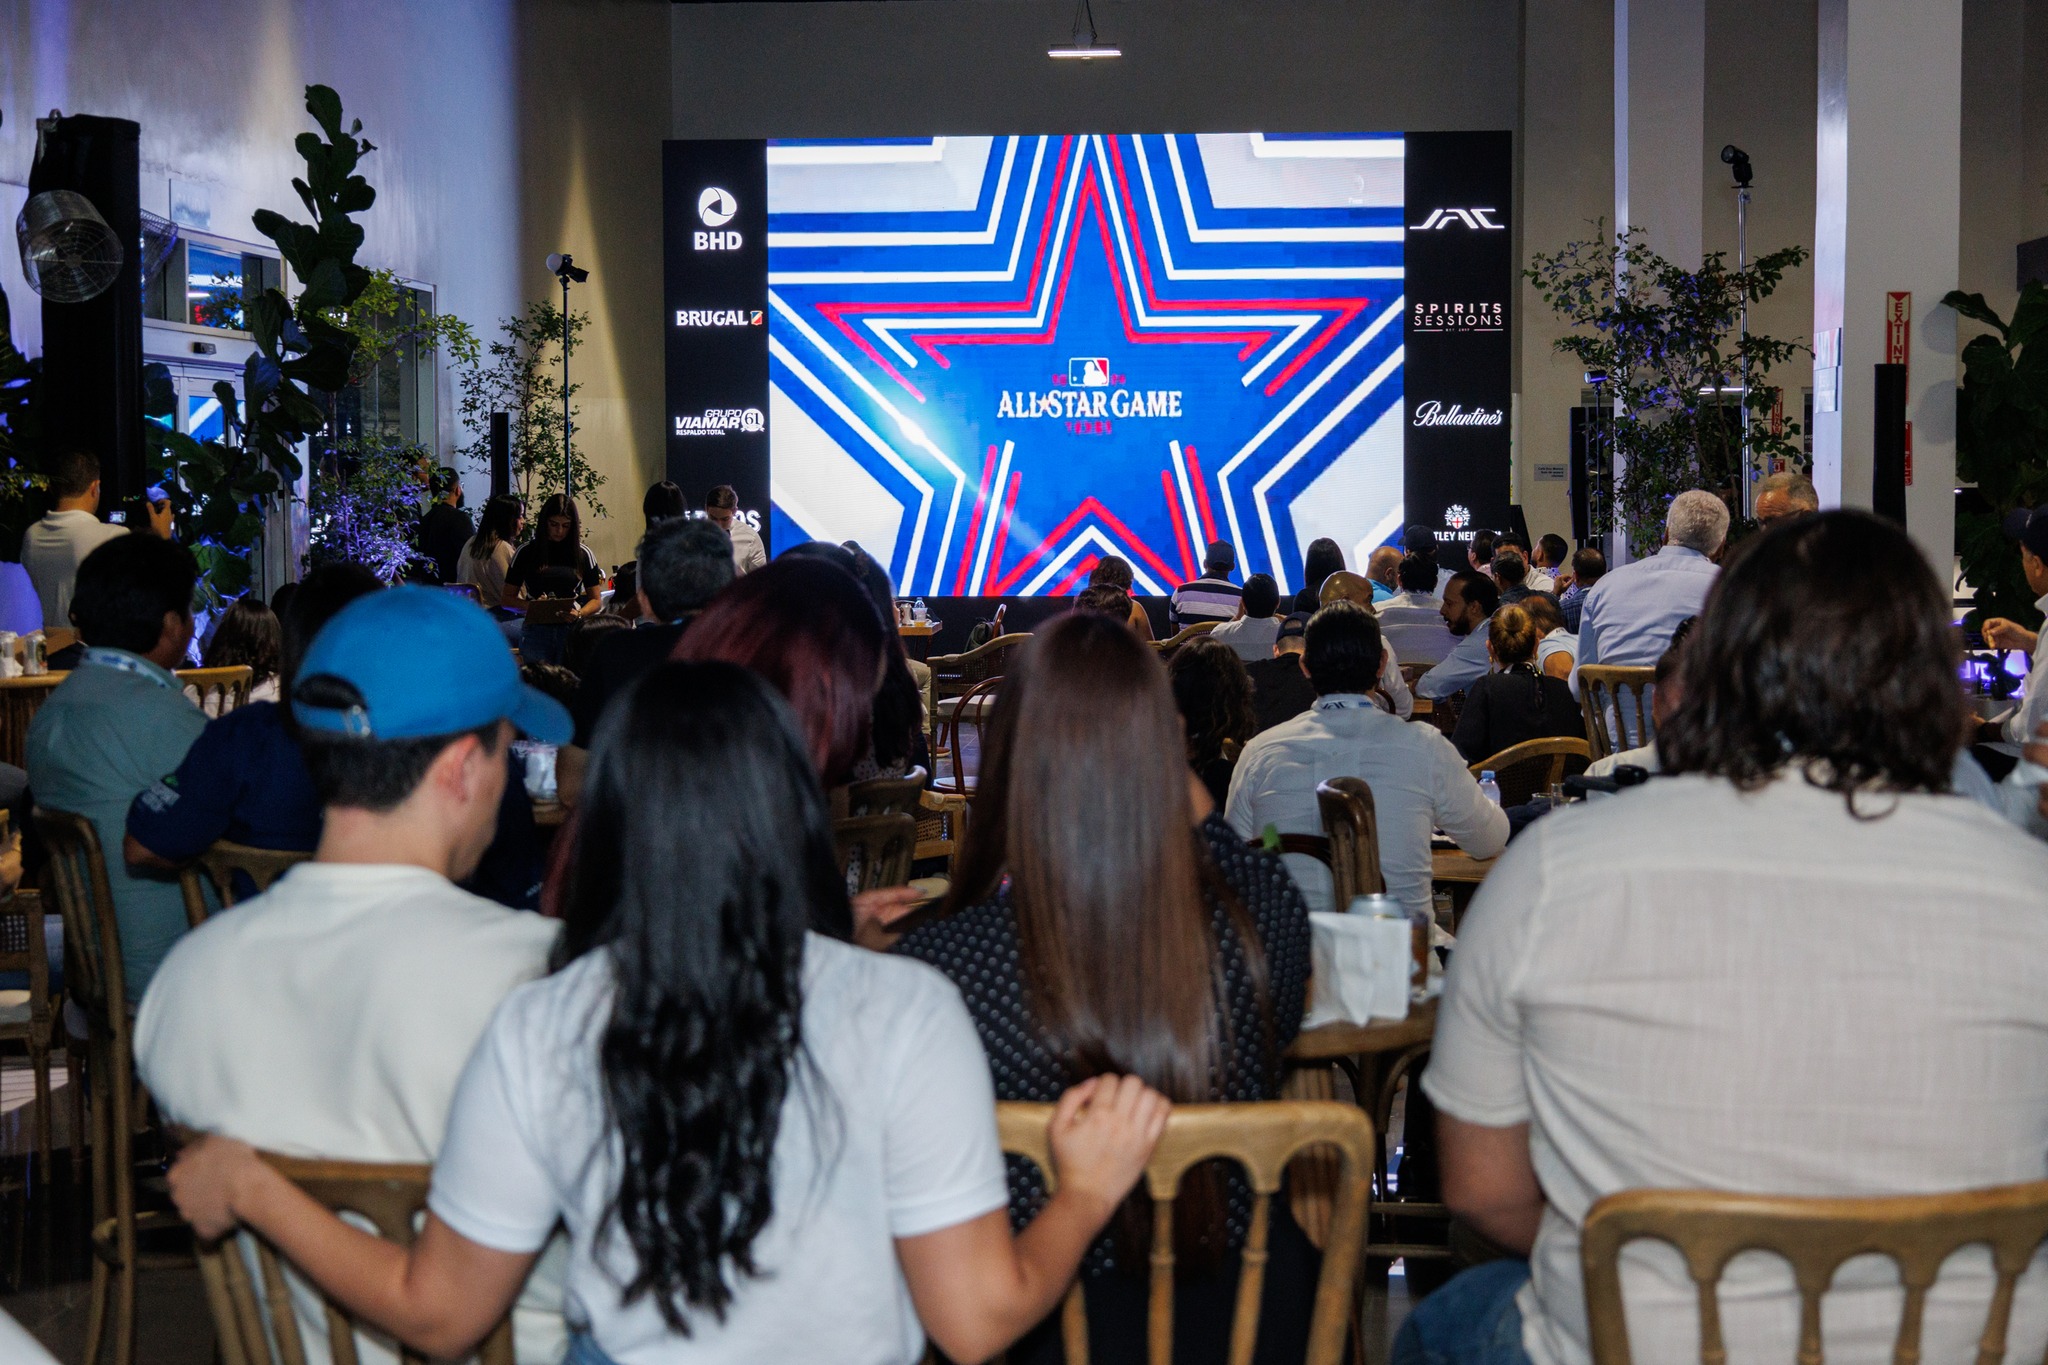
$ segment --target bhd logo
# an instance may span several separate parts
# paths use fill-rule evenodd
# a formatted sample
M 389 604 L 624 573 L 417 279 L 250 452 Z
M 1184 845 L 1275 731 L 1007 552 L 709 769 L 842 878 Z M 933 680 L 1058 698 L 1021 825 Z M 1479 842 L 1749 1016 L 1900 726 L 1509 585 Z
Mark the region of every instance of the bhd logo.
M 1468 508 L 1461 504 L 1451 504 L 1445 511 L 1445 524 L 1454 530 L 1462 530 L 1471 522 L 1471 514 Z
M 720 187 L 708 187 L 700 193 L 698 205 L 699 217 L 706 227 L 719 228 L 730 222 L 737 214 L 738 206 L 735 197 Z
M 1475 207 L 1471 208 L 1440 208 L 1433 210 L 1423 222 L 1409 226 L 1411 231 L 1434 231 L 1459 226 L 1469 229 L 1490 231 L 1505 230 L 1505 225 L 1493 221 L 1489 216 L 1499 211 L 1492 207 Z
M 1108 359 L 1104 357 L 1069 358 L 1068 386 L 1088 388 L 1100 388 L 1109 387 L 1112 381 L 1108 367 Z

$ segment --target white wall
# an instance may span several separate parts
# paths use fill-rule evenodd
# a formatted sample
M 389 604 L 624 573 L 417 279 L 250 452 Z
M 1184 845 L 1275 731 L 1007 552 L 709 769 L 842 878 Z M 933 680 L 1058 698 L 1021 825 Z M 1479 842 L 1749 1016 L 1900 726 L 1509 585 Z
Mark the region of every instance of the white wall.
M 346 5 L 253 0 L 0 0 L 0 207 L 10 224 L 20 206 L 35 144 L 34 118 L 53 109 L 134 119 L 141 125 L 141 199 L 144 209 L 168 216 L 172 182 L 207 211 L 206 230 L 244 241 L 260 242 L 249 217 L 260 206 L 305 217 L 289 182 L 303 165 L 291 146 L 296 133 L 314 127 L 302 107 L 305 84 L 331 84 L 377 148 L 361 169 L 378 191 L 377 204 L 359 219 L 367 231 L 360 261 L 436 287 L 439 306 L 485 329 L 518 306 L 518 119 L 514 0 L 352 0 Z M 10 234 L 0 256 L 0 280 L 15 311 L 15 341 L 31 352 L 40 350 L 39 305 L 23 284 Z M 439 405 L 443 457 L 460 441 L 452 386 L 444 368 Z M 480 474 L 469 489 L 473 499 L 488 489 Z

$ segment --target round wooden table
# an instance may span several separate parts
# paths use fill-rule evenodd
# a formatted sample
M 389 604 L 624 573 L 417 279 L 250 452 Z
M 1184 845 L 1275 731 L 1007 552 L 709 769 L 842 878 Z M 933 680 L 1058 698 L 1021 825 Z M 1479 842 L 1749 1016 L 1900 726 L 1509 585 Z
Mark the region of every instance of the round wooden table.
M 898 630 L 910 658 L 922 662 L 928 659 L 932 640 L 938 632 L 939 624 L 930 620 L 919 623 L 899 623 Z

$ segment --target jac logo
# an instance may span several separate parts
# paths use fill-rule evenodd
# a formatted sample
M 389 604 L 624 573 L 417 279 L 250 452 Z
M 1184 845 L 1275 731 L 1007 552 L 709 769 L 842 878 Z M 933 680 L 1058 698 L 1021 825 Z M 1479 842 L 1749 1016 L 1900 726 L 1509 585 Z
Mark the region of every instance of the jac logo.
M 1429 231 L 1442 230 L 1455 226 L 1462 226 L 1467 229 L 1492 231 L 1505 229 L 1505 225 L 1493 221 L 1489 216 L 1498 210 L 1491 207 L 1470 208 L 1440 208 L 1432 211 L 1424 221 L 1410 226 L 1412 231 Z
M 1471 514 L 1468 508 L 1460 504 L 1452 504 L 1445 511 L 1445 524 L 1454 530 L 1462 530 L 1470 523 Z

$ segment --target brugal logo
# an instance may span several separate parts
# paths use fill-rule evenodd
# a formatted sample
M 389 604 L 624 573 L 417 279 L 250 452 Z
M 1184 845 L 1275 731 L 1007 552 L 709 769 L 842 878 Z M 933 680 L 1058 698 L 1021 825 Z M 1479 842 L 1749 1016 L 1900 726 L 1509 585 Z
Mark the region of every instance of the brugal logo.
M 1422 223 L 1410 225 L 1411 231 L 1427 231 L 1442 230 L 1455 226 L 1461 226 L 1468 229 L 1492 231 L 1505 230 L 1505 225 L 1493 221 L 1489 216 L 1499 211 L 1492 207 L 1475 207 L 1471 208 L 1440 208 L 1433 210 Z
M 1411 425 L 1417 428 L 1450 427 L 1496 427 L 1504 425 L 1505 415 L 1502 409 L 1478 409 L 1468 412 L 1459 404 L 1452 404 L 1447 408 L 1435 399 L 1417 404 Z
M 735 217 L 738 211 L 737 199 L 726 190 L 715 186 L 706 188 L 700 193 L 697 210 L 700 219 L 709 229 L 721 229 Z M 743 235 L 737 230 L 720 231 L 693 231 L 693 247 L 699 251 L 733 251 L 743 248 Z

